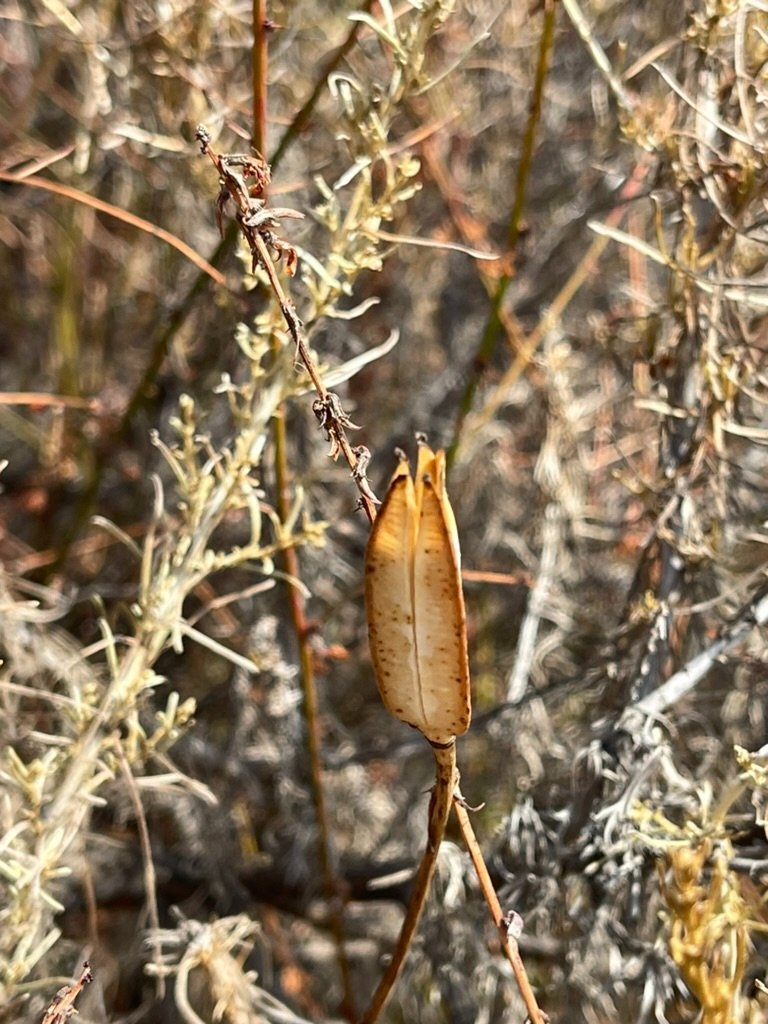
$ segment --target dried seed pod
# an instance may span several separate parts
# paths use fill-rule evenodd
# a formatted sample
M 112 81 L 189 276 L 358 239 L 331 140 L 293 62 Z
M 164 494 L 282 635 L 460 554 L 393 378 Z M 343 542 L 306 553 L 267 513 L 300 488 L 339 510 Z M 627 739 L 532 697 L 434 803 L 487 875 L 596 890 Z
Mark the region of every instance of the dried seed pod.
M 459 542 L 454 516 L 445 490 L 445 455 L 420 443 L 415 481 L 404 458 L 394 474 L 368 541 L 365 564 L 365 593 L 370 645 L 374 670 L 383 701 L 395 717 L 420 730 L 432 744 L 446 744 L 468 729 L 471 715 L 465 613 L 461 583 Z

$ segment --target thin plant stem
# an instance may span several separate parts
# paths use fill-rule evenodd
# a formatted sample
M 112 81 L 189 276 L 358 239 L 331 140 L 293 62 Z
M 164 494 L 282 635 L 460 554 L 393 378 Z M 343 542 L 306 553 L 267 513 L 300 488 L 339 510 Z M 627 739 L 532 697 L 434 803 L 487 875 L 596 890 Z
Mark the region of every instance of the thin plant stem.
M 252 143 L 255 150 L 262 155 L 266 152 L 267 136 L 267 79 L 268 55 L 267 36 L 271 25 L 267 15 L 267 0 L 252 0 L 252 24 L 254 40 L 252 48 L 252 74 L 253 108 Z
M 403 967 L 425 905 L 430 885 L 437 863 L 441 843 L 459 781 L 456 759 L 455 742 L 446 747 L 432 747 L 436 763 L 436 780 L 431 796 L 428 815 L 428 840 L 414 882 L 411 896 L 395 950 L 368 1008 L 361 1020 L 361 1024 L 374 1024 L 384 1007 Z
M 596 66 L 603 76 L 613 93 L 617 101 L 625 111 L 632 112 L 636 106 L 635 98 L 625 88 L 620 78 L 613 69 L 603 49 L 595 37 L 589 24 L 576 0 L 562 0 L 563 6 L 567 14 L 589 51 Z
M 90 398 L 40 392 L 3 391 L 0 395 L 0 405 L 24 405 L 38 409 L 43 407 L 62 408 L 85 410 L 95 415 L 102 413 L 102 404 L 98 398 Z
M 556 10 L 555 0 L 545 0 L 543 25 L 540 38 L 537 64 L 528 120 L 522 144 L 522 151 L 516 179 L 514 199 L 507 234 L 507 248 L 512 255 L 518 243 L 526 195 L 533 159 L 537 129 L 540 121 L 544 88 L 550 64 L 554 41 Z M 469 378 L 460 402 L 454 432 L 454 439 L 446 454 L 447 467 L 449 471 L 455 459 L 460 442 L 463 424 L 472 407 L 479 384 L 485 370 L 492 358 L 502 323 L 501 310 L 506 293 L 512 278 L 512 272 L 506 272 L 499 278 L 492 298 L 490 314 L 476 354 L 472 362 L 473 371 Z
M 272 288 L 278 300 L 290 333 L 295 344 L 297 357 L 304 366 L 321 401 L 328 402 L 330 393 L 325 386 L 313 359 L 293 307 L 283 290 L 264 241 L 258 233 L 255 238 L 256 247 L 261 265 L 265 269 Z M 332 443 L 337 444 L 354 477 L 359 461 L 353 450 L 342 425 L 337 420 L 329 425 L 328 430 L 332 437 Z M 361 490 L 359 497 L 360 505 L 371 524 L 376 516 L 376 505 L 367 493 Z
M 332 843 L 325 798 L 321 754 L 322 746 L 317 689 L 312 652 L 309 641 L 310 628 L 306 618 L 304 599 L 299 587 L 294 584 L 287 587 L 290 616 L 297 643 L 310 771 L 310 785 L 317 823 L 320 869 L 325 894 L 329 901 L 331 926 L 336 946 L 336 952 L 344 995 L 341 1011 L 346 1020 L 353 1021 L 355 1016 L 350 968 L 345 949 L 345 934 L 340 883 L 334 872 Z M 291 507 L 285 419 L 282 409 L 273 421 L 274 461 L 277 485 L 276 507 L 281 521 L 287 520 Z M 298 555 L 294 548 L 286 548 L 282 555 L 283 566 L 288 576 L 295 581 L 300 580 L 300 567 Z
M 525 969 L 516 940 L 511 933 L 509 918 L 503 912 L 489 874 L 478 842 L 472 826 L 466 803 L 457 788 L 453 801 L 453 806 L 465 844 L 467 848 L 485 900 L 497 929 L 502 949 L 512 968 L 518 988 L 532 1024 L 547 1024 L 548 1019 L 539 1008 Z
M 331 446 L 331 454 L 333 458 L 343 455 L 359 491 L 359 504 L 371 524 L 376 517 L 376 500 L 369 487 L 363 471 L 365 467 L 359 455 L 355 453 L 346 435 L 345 426 L 349 421 L 345 416 L 336 396 L 331 394 L 324 384 L 309 348 L 302 324 L 291 301 L 282 286 L 266 241 L 259 229 L 248 225 L 247 218 L 251 211 L 251 197 L 241 177 L 230 168 L 226 158 L 219 155 L 211 148 L 209 135 L 203 126 L 199 126 L 197 136 L 202 152 L 210 158 L 239 210 L 238 222 L 250 247 L 255 266 L 260 266 L 267 276 L 270 288 L 279 305 L 289 332 L 295 346 L 295 358 L 305 367 L 318 397 L 317 402 Z M 271 245 L 281 244 L 281 251 L 286 252 L 292 247 L 277 240 L 272 233 Z
M 290 145 L 304 129 L 325 87 L 329 77 L 341 63 L 354 46 L 362 26 L 362 22 L 354 21 L 343 43 L 329 57 L 323 64 L 312 92 L 293 118 L 291 123 L 283 135 L 270 161 L 273 169 L 278 166 Z M 368 14 L 373 6 L 373 0 L 366 0 L 361 9 Z
M 299 654 L 299 669 L 303 699 L 302 706 L 305 723 L 310 770 L 310 788 L 317 822 L 320 870 L 324 892 L 329 902 L 331 928 L 334 938 L 343 994 L 341 1013 L 350 1022 L 354 1020 L 355 1012 L 350 968 L 346 953 L 343 905 L 339 881 L 335 874 L 332 841 L 326 805 L 321 756 L 322 746 L 318 698 L 312 651 L 310 645 L 310 629 L 306 618 L 304 598 L 297 584 L 301 577 L 299 557 L 295 549 L 287 547 L 282 555 L 283 568 L 292 582 L 287 588 L 290 618 L 295 635 Z M 254 42 L 252 50 L 253 94 L 253 146 L 260 154 L 266 150 L 267 126 L 267 82 L 268 54 L 267 37 L 270 24 L 267 17 L 267 0 L 253 0 L 253 24 Z M 285 407 L 283 403 L 272 421 L 276 483 L 276 508 L 281 521 L 286 522 L 290 516 L 291 502 Z M 276 363 L 280 357 L 281 343 L 274 331 L 271 337 L 271 357 Z
M 559 292 L 529 336 L 481 409 L 473 418 L 470 433 L 474 434 L 489 421 L 504 402 L 509 392 L 531 361 L 538 347 L 549 332 L 556 327 L 571 301 L 596 268 L 600 257 L 606 247 L 604 243 L 607 237 L 598 235 L 593 241 Z M 607 218 L 606 225 L 613 226 L 618 224 L 624 216 L 627 204 L 640 194 L 651 161 L 649 156 L 639 162 L 633 174 L 623 188 L 620 201 Z

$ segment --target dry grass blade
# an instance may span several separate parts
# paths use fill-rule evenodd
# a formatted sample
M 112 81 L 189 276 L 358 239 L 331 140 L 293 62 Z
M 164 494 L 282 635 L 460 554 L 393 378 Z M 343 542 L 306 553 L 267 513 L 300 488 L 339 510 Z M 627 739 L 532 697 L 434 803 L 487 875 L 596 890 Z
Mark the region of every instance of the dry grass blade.
M 66 198 L 119 220 L 163 241 L 178 251 L 219 286 L 228 287 L 225 277 L 190 246 L 168 231 L 138 216 L 70 186 L 32 175 L 16 175 L 0 171 L 0 180 L 42 190 Z

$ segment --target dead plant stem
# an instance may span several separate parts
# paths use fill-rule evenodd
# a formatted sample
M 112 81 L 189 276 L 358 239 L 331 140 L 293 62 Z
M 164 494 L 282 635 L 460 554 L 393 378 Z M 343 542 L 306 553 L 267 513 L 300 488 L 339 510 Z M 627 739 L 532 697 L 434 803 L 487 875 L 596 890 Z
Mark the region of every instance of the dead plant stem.
M 420 865 L 414 880 L 412 893 L 395 950 L 368 1008 L 361 1020 L 361 1024 L 374 1024 L 384 1007 L 404 964 L 424 908 L 430 885 L 436 866 L 440 847 L 454 795 L 458 790 L 459 777 L 456 762 L 455 742 L 446 747 L 432 747 L 436 763 L 436 779 L 430 801 L 428 817 L 428 839 Z
M 333 869 L 333 851 L 324 790 L 321 754 L 322 742 L 317 690 L 312 652 L 310 645 L 310 628 L 305 615 L 304 599 L 297 584 L 300 579 L 300 565 L 296 548 L 287 547 L 282 556 L 285 572 L 294 583 L 287 587 L 290 615 L 299 653 L 299 663 L 310 770 L 310 787 L 317 821 L 320 868 L 324 892 L 329 902 L 329 914 L 343 991 L 342 1015 L 349 1021 L 354 1020 L 354 1005 L 350 970 L 345 948 L 345 935 L 341 887 Z M 277 486 L 276 505 L 280 520 L 286 522 L 290 513 L 291 504 L 285 421 L 282 411 L 273 419 L 274 459 Z
M 548 1019 L 539 1008 L 528 978 L 519 950 L 517 942 L 511 934 L 508 920 L 502 909 L 489 874 L 478 842 L 472 826 L 466 803 L 457 788 L 453 801 L 453 805 L 466 847 L 469 853 L 487 905 L 498 931 L 501 946 L 512 968 L 518 988 L 527 1010 L 529 1019 L 534 1024 L 547 1024 Z
M 81 190 L 63 183 L 36 176 L 26 176 L 0 171 L 0 180 L 26 187 L 40 189 L 68 199 L 127 224 L 159 239 L 175 249 L 196 266 L 203 278 L 207 277 L 228 291 L 228 285 L 225 277 L 213 264 L 201 257 L 197 251 L 178 237 L 153 223 L 113 204 L 104 201 Z
M 341 1013 L 349 1022 L 355 1018 L 350 969 L 346 954 L 343 904 L 339 882 L 334 872 L 332 842 L 326 805 L 321 758 L 322 741 L 315 674 L 304 600 L 298 586 L 301 570 L 296 548 L 287 547 L 282 555 L 283 565 L 288 578 L 294 581 L 287 588 L 290 616 L 299 654 L 299 667 L 303 699 L 302 708 L 305 722 L 310 769 L 310 788 L 317 822 L 320 867 L 323 887 L 329 906 L 330 923 L 335 943 L 343 994 Z M 254 41 L 252 51 L 253 115 L 253 146 L 259 154 L 267 151 L 267 74 L 269 54 L 267 39 L 271 24 L 267 14 L 267 0 L 253 0 L 252 12 Z M 292 504 L 284 404 L 272 421 L 276 483 L 276 506 L 281 523 L 288 521 Z M 272 359 L 276 363 L 280 357 L 280 341 L 274 331 L 271 338 Z
M 329 393 L 322 380 L 313 359 L 301 327 L 300 322 L 292 303 L 286 296 L 276 272 L 265 242 L 260 235 L 256 234 L 253 239 L 260 264 L 267 274 L 272 289 L 278 301 L 289 331 L 295 345 L 297 359 L 304 365 L 320 400 L 327 402 Z M 336 421 L 328 426 L 332 439 L 338 446 L 353 474 L 358 464 L 358 460 L 340 423 Z M 376 515 L 375 503 L 361 490 L 359 497 L 360 505 L 371 524 L 374 520 Z

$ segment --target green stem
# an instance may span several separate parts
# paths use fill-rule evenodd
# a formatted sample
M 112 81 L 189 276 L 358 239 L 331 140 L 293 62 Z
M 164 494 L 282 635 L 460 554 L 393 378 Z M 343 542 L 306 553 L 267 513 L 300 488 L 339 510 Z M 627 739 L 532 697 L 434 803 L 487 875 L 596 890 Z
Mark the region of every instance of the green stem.
M 354 22 L 345 40 L 330 56 L 322 66 L 316 83 L 310 95 L 296 114 L 280 141 L 276 150 L 271 158 L 270 163 L 273 170 L 277 167 L 288 148 L 299 134 L 304 130 L 315 107 L 326 85 L 328 78 L 336 69 L 355 45 L 362 23 Z M 373 0 L 366 0 L 361 9 L 368 14 L 373 6 Z
M 513 254 L 519 239 L 523 212 L 535 147 L 536 134 L 540 119 L 544 89 L 553 47 L 556 9 L 555 0 L 544 0 L 544 19 L 540 40 L 534 87 L 516 180 L 514 200 L 507 233 L 507 249 Z M 499 279 L 491 301 L 491 310 L 476 354 L 471 364 L 473 368 L 461 399 L 454 429 L 454 439 L 447 451 L 446 459 L 448 470 L 452 467 L 459 448 L 464 421 L 472 408 L 477 390 L 487 367 L 491 361 L 500 331 L 501 321 L 500 311 L 513 275 L 506 272 Z

